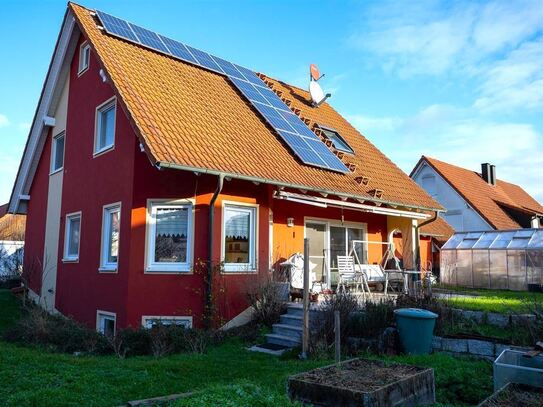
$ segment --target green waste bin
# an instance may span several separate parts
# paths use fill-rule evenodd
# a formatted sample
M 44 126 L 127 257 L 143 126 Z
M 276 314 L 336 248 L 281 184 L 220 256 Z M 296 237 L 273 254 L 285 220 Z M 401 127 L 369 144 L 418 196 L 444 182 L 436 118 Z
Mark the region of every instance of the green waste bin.
M 395 317 L 397 324 L 401 344 L 405 352 L 409 354 L 426 354 L 430 353 L 432 346 L 433 332 L 436 319 L 438 315 L 428 310 L 413 308 L 402 308 L 394 311 Z

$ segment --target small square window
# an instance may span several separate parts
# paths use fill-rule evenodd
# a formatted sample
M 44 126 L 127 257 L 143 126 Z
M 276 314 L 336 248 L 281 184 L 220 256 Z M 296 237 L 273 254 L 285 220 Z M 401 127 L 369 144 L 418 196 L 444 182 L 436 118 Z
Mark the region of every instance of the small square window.
M 327 139 L 331 141 L 334 148 L 339 151 L 351 154 L 354 154 L 354 151 L 349 145 L 346 141 L 336 130 L 322 126 L 319 126 L 322 133 Z
M 256 266 L 256 207 L 226 204 L 224 207 L 223 216 L 223 235 L 224 237 L 223 248 L 224 271 L 243 272 L 254 271 Z
M 115 335 L 116 325 L 116 315 L 113 313 L 98 311 L 97 314 L 97 331 L 109 338 L 113 337 Z
M 120 226 L 120 211 L 121 207 L 120 204 L 116 204 L 104 207 L 103 214 L 101 256 L 101 260 L 100 271 L 117 271 L 119 248 Z
M 79 258 L 80 241 L 81 221 L 81 213 L 74 214 L 66 215 L 65 233 L 64 252 L 64 261 L 77 261 Z
M 79 59 L 79 65 L 78 74 L 81 74 L 87 70 L 89 66 L 90 60 L 90 46 L 89 44 L 85 42 L 80 46 Z
M 114 147 L 115 128 L 116 101 L 113 100 L 101 106 L 97 110 L 96 127 L 95 140 L 94 153 L 97 154 Z
M 64 158 L 65 142 L 65 134 L 66 133 L 62 132 L 53 137 L 52 144 L 51 170 L 51 173 L 61 170 L 63 167 Z

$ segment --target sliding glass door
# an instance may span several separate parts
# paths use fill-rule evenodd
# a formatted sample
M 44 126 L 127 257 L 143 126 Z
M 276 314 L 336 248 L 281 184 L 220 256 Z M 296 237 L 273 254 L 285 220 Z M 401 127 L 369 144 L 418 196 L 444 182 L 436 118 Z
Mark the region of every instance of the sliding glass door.
M 366 240 L 366 224 L 344 223 L 334 221 L 308 220 L 306 223 L 306 235 L 310 240 L 310 261 L 317 264 L 315 270 L 317 274 L 317 280 L 323 282 L 328 287 L 337 285 L 337 256 L 343 256 L 351 254 L 353 240 Z M 366 263 L 367 256 L 365 244 L 356 244 L 355 248 L 358 258 L 362 264 Z

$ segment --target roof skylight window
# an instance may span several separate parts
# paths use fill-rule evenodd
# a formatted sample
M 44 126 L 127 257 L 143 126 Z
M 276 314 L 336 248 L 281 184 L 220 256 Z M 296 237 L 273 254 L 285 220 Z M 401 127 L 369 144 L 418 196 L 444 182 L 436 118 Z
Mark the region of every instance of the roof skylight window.
M 331 141 L 334 148 L 339 151 L 351 154 L 354 154 L 354 150 L 350 147 L 346 140 L 342 138 L 338 131 L 333 129 L 318 125 L 322 133 L 327 139 Z

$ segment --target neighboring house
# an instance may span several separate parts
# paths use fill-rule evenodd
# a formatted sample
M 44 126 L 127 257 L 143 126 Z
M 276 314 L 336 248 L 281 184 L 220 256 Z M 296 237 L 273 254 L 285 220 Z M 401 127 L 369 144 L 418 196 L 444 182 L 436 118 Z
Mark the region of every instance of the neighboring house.
M 541 219 L 543 215 L 543 206 L 517 185 L 497 179 L 495 166 L 486 163 L 482 165 L 481 173 L 466 169 L 431 158 L 422 156 L 410 176 L 448 211 L 441 216 L 458 232 L 517 229 L 522 228 L 541 227 Z
M 304 237 L 309 237 L 311 254 L 324 287 L 335 285 L 337 256 L 349 254 L 352 240 L 388 241 L 398 229 L 402 234 L 404 264 L 413 266 L 418 235 L 417 224 L 443 208 L 366 139 L 327 103 L 315 107 L 306 91 L 246 69 L 102 13 L 69 3 L 10 201 L 10 212 L 27 214 L 25 268 L 33 297 L 49 310 L 63 313 L 107 333 L 126 326 L 150 325 L 156 317 L 170 322 L 201 326 L 206 304 L 220 321 L 228 321 L 248 308 L 246 293 L 260 281 L 271 276 L 270 271 L 295 252 L 303 252 Z M 385 249 L 362 244 L 358 249 L 365 263 L 378 263 Z M 160 50 L 134 43 L 140 41 Z
M 25 234 L 25 220 L 26 216 L 22 215 L 15 215 L 7 213 L 8 208 L 8 204 L 0 205 L 0 278 L 13 275 L 20 272 Z

